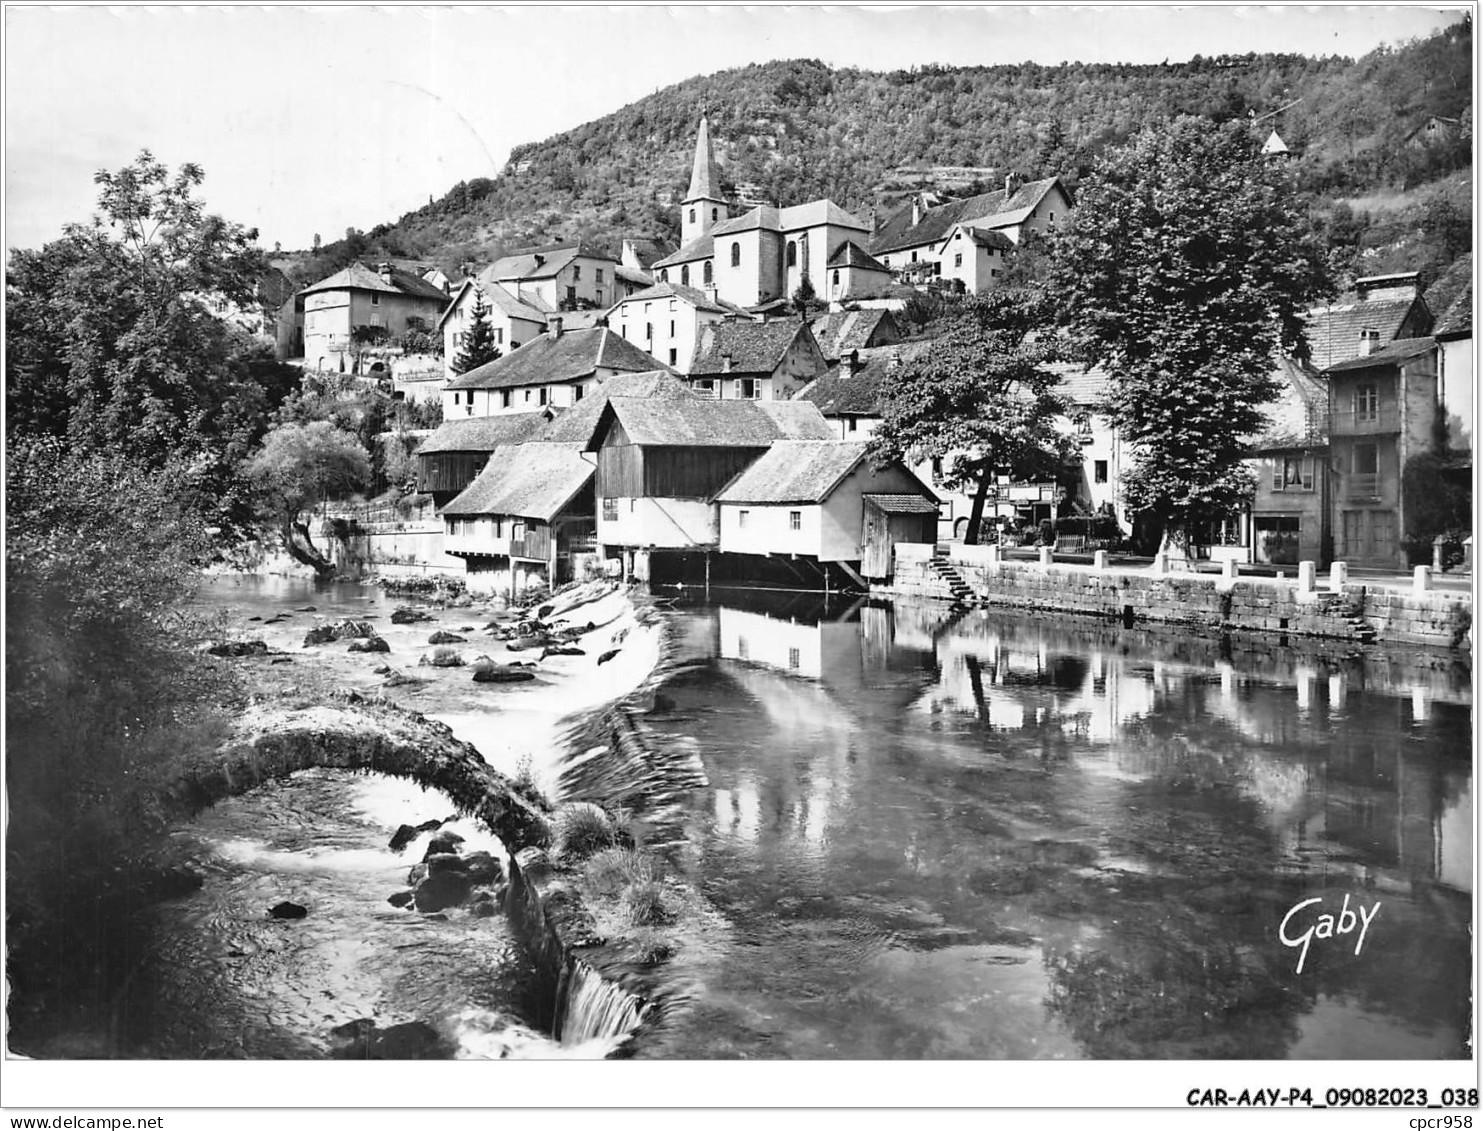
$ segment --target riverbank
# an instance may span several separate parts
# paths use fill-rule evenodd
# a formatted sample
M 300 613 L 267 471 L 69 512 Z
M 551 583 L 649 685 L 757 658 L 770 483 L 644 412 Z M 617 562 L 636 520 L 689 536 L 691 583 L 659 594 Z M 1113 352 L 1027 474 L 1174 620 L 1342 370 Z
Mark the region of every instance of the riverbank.
M 1127 625 L 1144 621 L 1215 631 L 1239 631 L 1332 638 L 1362 645 L 1375 642 L 1471 652 L 1472 594 L 1437 590 L 1399 591 L 1302 573 L 1294 579 L 1226 576 L 1152 568 L 1134 569 L 1040 561 L 1033 563 L 1002 559 L 996 546 L 950 545 L 945 555 L 926 545 L 901 544 L 897 547 L 895 575 L 890 586 L 872 587 L 872 593 L 941 599 L 964 605 L 1004 606 L 1033 611 L 1071 613 L 1118 620 Z

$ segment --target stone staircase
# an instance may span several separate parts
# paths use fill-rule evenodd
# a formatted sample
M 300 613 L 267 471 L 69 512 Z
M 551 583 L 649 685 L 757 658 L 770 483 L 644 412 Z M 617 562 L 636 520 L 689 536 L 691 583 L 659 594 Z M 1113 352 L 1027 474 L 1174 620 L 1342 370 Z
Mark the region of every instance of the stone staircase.
M 1346 595 L 1332 594 L 1320 597 L 1319 610 L 1328 615 L 1342 616 L 1351 628 L 1351 635 L 1355 642 L 1368 645 L 1374 643 L 1377 634 L 1375 629 L 1360 613 L 1360 606 L 1356 601 Z
M 951 595 L 951 601 L 954 607 L 966 609 L 974 604 L 972 589 L 962 578 L 955 567 L 949 563 L 949 546 L 939 543 L 934 546 L 933 553 L 928 563 L 929 569 L 947 584 Z

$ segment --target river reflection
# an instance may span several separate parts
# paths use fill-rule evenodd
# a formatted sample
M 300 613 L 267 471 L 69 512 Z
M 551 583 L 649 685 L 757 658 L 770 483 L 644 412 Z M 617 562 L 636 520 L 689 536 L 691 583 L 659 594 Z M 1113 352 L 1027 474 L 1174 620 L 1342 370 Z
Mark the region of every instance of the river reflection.
M 693 796 L 678 862 L 734 923 L 726 943 L 675 963 L 694 1000 L 655 1050 L 658 1055 L 796 1057 L 1429 1058 L 1466 1056 L 1471 968 L 1472 817 L 1469 676 L 1440 658 L 1393 656 L 1359 662 L 1312 647 L 1214 640 L 978 612 L 954 619 L 939 605 L 842 603 L 774 594 L 737 594 L 675 612 L 684 660 L 648 720 L 657 731 L 697 742 L 711 785 Z M 1330 911 L 1342 933 L 1311 940 L 1302 971 L 1278 931 L 1288 909 L 1313 898 L 1289 938 Z M 1358 954 L 1354 912 L 1376 907 Z

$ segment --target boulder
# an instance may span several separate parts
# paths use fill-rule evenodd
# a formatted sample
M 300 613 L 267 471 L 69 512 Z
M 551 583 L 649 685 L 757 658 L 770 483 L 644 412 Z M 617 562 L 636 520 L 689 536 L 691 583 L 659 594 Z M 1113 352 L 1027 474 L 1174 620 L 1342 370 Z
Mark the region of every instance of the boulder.
M 432 634 L 428 639 L 428 643 L 433 645 L 448 644 L 460 644 L 465 642 L 465 638 L 454 633 L 443 631 L 439 631 Z
M 512 666 L 506 667 L 484 666 L 475 670 L 473 677 L 474 682 L 485 683 L 507 683 L 529 681 L 536 679 L 534 673 L 525 669 Z
M 620 654 L 621 649 L 612 649 L 599 656 L 596 664 L 601 665 L 611 660 Z
M 330 626 L 322 625 L 310 629 L 304 638 L 303 646 L 308 647 L 333 642 L 336 638 L 333 630 Z
M 269 909 L 268 915 L 276 919 L 301 919 L 307 916 L 308 912 L 306 907 L 300 904 L 289 901 L 283 901 Z
M 414 896 L 414 892 L 410 890 L 405 890 L 391 894 L 386 901 L 393 906 L 399 908 L 403 908 L 408 906 L 413 902 Z
M 506 646 L 508 651 L 512 652 L 537 649 L 547 647 L 551 642 L 550 638 L 544 635 L 524 637 L 509 641 Z
M 417 910 L 423 912 L 437 912 L 463 904 L 471 894 L 472 884 L 467 875 L 457 871 L 450 870 L 431 873 L 414 888 L 414 902 Z
M 408 873 L 407 880 L 408 885 L 414 888 L 428 877 L 428 866 L 424 863 L 419 863 L 412 866 Z
M 494 883 L 502 880 L 502 868 L 499 860 L 487 851 L 474 851 L 461 858 L 471 881 L 477 884 Z
M 312 613 L 317 611 L 317 607 L 313 605 L 306 605 L 304 606 L 298 607 L 293 611 L 298 612 L 303 612 Z
M 268 651 L 267 644 L 262 641 L 225 641 L 212 644 L 206 650 L 209 655 L 224 657 L 239 657 L 264 654 Z
M 431 819 L 418 825 L 403 824 L 399 826 L 390 841 L 388 847 L 393 851 L 400 852 L 423 832 L 433 831 L 441 826 L 445 822 L 435 819 Z
M 455 874 L 469 878 L 469 864 L 462 856 L 452 852 L 439 852 L 425 856 L 423 862 L 426 866 L 428 877 L 444 874 Z
M 305 647 L 350 638 L 367 638 L 376 636 L 374 628 L 366 621 L 349 618 L 334 623 L 316 626 L 307 633 L 304 642 Z
M 390 618 L 393 624 L 408 624 L 432 620 L 431 615 L 423 611 L 406 607 L 402 607 L 393 611 Z
M 543 653 L 543 657 L 552 655 L 569 656 L 582 656 L 586 655 L 585 649 L 570 645 L 555 645 L 547 647 Z
M 348 648 L 349 653 L 387 653 L 391 651 L 389 645 L 383 638 L 374 635 L 367 638 L 353 641 Z
M 424 860 L 433 855 L 447 853 L 457 853 L 459 850 L 458 846 L 464 842 L 464 838 L 451 830 L 441 830 L 430 838 Z
M 461 653 L 450 651 L 435 653 L 431 658 L 423 657 L 429 665 L 442 668 L 459 667 L 465 665 L 465 661 Z
M 331 1029 L 331 1056 L 336 1059 L 359 1060 L 396 1060 L 451 1059 L 456 1050 L 452 1043 L 440 1035 L 436 1029 L 422 1021 L 407 1022 L 379 1030 L 371 1018 L 362 1018 Z
M 270 660 L 270 664 L 274 665 L 289 664 L 294 663 L 292 657 L 283 656 L 279 657 L 275 657 Z
M 497 905 L 492 900 L 488 901 L 481 901 L 473 903 L 470 907 L 470 914 L 476 918 L 487 918 L 494 917 L 497 912 Z
M 263 620 L 263 618 L 259 616 L 253 616 L 246 619 L 250 622 L 258 622 Z
M 422 685 L 425 681 L 393 671 L 386 679 L 385 686 L 390 687 Z
M 372 673 L 378 675 L 388 675 L 392 673 L 391 667 L 387 664 L 382 663 L 377 665 L 372 668 Z

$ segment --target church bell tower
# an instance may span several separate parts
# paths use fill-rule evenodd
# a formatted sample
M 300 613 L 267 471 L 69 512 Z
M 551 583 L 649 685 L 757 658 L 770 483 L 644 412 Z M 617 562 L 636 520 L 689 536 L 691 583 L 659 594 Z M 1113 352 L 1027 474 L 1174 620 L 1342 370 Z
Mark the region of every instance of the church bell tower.
M 681 225 L 682 245 L 688 245 L 708 232 L 718 223 L 727 219 L 729 215 L 720 187 L 720 181 L 713 158 L 707 115 L 702 110 L 689 189 L 682 206 Z

